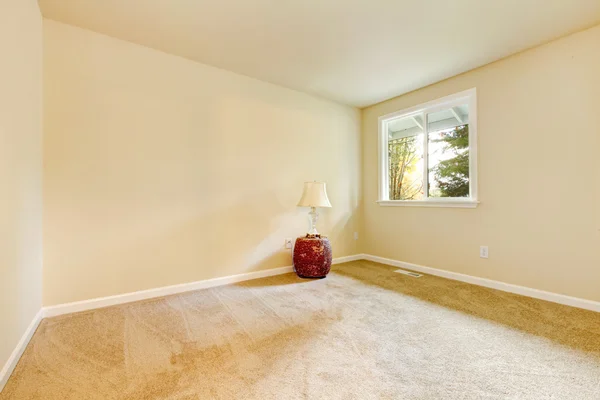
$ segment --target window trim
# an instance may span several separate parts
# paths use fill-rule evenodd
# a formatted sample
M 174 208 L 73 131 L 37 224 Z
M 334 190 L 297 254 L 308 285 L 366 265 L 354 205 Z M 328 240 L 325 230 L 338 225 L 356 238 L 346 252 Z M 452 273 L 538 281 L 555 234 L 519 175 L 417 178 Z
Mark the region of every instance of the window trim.
M 477 161 L 477 98 L 476 87 L 458 93 L 447 96 L 399 111 L 380 116 L 378 120 L 378 202 L 379 206 L 406 206 L 429 207 L 474 208 L 479 204 L 478 198 Z M 470 196 L 465 198 L 426 198 L 422 200 L 389 200 L 388 146 L 388 140 L 386 126 L 389 120 L 418 115 L 424 115 L 423 125 L 427 128 L 427 114 L 443 110 L 456 105 L 463 105 L 467 103 L 469 107 L 469 168 Z M 423 140 L 425 144 L 423 150 L 424 164 L 426 171 L 424 178 L 424 186 L 427 187 L 428 181 L 428 157 L 427 140 Z M 425 139 L 428 132 L 424 131 Z

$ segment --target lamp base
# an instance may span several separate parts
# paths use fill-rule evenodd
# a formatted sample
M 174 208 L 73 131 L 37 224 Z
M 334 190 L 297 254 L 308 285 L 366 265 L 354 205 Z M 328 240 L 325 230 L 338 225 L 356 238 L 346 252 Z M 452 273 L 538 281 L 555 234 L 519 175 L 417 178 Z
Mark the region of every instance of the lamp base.
M 318 235 L 318 232 L 316 228 L 317 223 L 319 216 L 318 211 L 317 213 L 316 207 L 311 207 L 311 211 L 309 213 L 310 228 L 308 234 L 313 235 Z

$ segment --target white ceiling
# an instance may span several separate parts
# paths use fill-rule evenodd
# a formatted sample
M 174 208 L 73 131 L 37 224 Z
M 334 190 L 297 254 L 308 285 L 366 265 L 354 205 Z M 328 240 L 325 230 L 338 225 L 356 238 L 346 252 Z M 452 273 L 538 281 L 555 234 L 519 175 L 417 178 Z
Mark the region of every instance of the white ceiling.
M 600 0 L 39 0 L 43 15 L 48 18 L 74 25 L 256 78 L 359 107 L 370 105 L 447 78 L 556 38 L 600 23 Z

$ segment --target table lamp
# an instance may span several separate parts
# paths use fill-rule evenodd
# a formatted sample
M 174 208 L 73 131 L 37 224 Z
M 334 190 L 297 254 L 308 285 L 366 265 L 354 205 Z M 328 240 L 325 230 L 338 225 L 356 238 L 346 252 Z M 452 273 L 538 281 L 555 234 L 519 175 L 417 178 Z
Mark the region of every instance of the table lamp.
M 326 184 L 323 182 L 312 181 L 314 182 L 305 182 L 302 196 L 298 204 L 298 207 L 311 207 L 311 211 L 309 212 L 310 228 L 308 235 L 319 235 L 319 234 L 316 228 L 317 222 L 319 215 L 317 211 L 317 207 L 332 207 L 326 192 Z

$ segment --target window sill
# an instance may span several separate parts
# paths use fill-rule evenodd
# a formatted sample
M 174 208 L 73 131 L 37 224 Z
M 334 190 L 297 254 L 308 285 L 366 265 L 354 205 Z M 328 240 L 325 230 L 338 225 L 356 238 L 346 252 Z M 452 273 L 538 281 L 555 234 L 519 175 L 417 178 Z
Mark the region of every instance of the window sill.
M 376 202 L 381 206 L 389 206 L 412 207 L 426 207 L 469 208 L 475 208 L 479 205 L 479 201 L 473 200 L 380 200 Z

